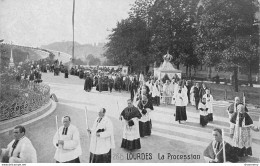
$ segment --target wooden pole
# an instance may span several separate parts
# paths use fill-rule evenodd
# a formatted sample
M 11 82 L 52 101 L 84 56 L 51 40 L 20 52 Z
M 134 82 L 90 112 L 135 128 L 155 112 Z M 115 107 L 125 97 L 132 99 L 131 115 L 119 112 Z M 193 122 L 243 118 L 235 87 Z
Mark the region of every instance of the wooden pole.
M 246 106 L 245 103 L 246 105 L 245 95 L 244 91 L 243 93 L 243 102 L 244 106 Z
M 120 117 L 120 111 L 118 102 L 117 100 L 117 105 L 119 116 L 119 121 L 121 118 L 120 119 L 121 115 Z
M 58 116 L 56 116 L 56 128 L 57 132 L 58 140 L 60 140 L 59 134 L 58 121 Z
M 88 122 L 87 110 L 87 106 L 85 106 L 85 118 L 87 129 L 88 131 L 89 127 Z M 89 133 L 87 132 L 88 137 L 89 137 Z
M 74 23 L 75 9 L 75 0 L 73 0 L 73 8 L 72 19 L 72 23 L 73 37 L 72 50 L 72 65 L 74 65 L 74 42 L 75 44 L 74 39 Z
M 59 142 L 60 139 L 59 133 L 58 120 L 58 116 L 56 114 L 56 127 L 58 139 Z M 59 160 L 60 158 L 60 151 L 58 150 Z M 60 144 L 58 144 L 58 149 L 60 146 Z
M 222 129 L 222 134 L 223 148 L 223 162 L 226 163 L 226 154 L 225 147 L 224 134 L 224 129 Z

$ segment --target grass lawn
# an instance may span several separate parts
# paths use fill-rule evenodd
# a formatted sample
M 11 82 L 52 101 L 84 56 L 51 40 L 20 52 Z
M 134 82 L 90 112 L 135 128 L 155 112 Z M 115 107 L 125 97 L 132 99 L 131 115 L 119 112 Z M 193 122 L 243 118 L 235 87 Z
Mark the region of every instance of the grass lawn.
M 242 98 L 244 92 L 246 99 L 246 103 L 249 103 L 255 105 L 260 106 L 260 88 L 245 86 L 239 86 L 239 92 L 235 92 L 233 86 L 231 85 L 218 84 L 205 82 L 206 86 L 206 87 L 210 88 L 213 96 L 216 100 L 233 100 L 235 96 L 238 96 Z

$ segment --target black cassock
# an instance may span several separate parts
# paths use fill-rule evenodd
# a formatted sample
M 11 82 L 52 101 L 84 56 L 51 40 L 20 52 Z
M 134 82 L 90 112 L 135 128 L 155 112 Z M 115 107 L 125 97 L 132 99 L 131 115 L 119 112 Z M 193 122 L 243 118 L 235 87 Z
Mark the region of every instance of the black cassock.
M 88 76 L 87 77 L 85 81 L 84 88 L 85 91 L 90 91 L 92 87 L 93 82 L 91 78 Z
M 140 119 L 142 115 L 141 114 L 137 108 L 133 106 L 134 107 L 128 108 L 130 107 L 125 108 L 122 112 L 121 115 L 127 122 L 126 126 L 124 126 L 126 130 L 123 132 L 123 136 L 121 146 L 121 148 L 124 148 L 129 150 L 140 149 L 141 147 L 139 129 L 138 124 L 138 120 L 136 120 L 136 118 Z
M 148 100 L 148 102 L 144 105 L 142 101 L 143 100 L 140 100 L 137 106 L 139 106 L 137 107 L 141 110 L 142 114 L 143 117 L 144 115 L 145 119 L 144 117 L 145 120 L 144 121 L 142 120 L 139 121 L 139 127 L 140 137 L 149 136 L 151 135 L 152 121 L 151 122 L 150 116 L 148 115 L 149 117 L 145 117 L 146 116 L 148 116 L 145 114 L 149 114 L 146 109 L 148 108 L 152 110 L 154 109 L 152 104 L 153 103 Z

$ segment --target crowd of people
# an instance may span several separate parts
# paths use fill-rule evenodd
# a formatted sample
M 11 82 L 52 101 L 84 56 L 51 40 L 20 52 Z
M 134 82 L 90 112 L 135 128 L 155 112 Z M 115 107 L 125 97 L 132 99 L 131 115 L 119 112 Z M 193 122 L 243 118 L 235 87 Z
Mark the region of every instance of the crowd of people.
M 172 115 L 179 124 L 185 123 L 188 119 L 186 111 L 186 108 L 189 103 L 198 111 L 199 122 L 202 127 L 213 121 L 213 97 L 208 87 L 203 83 L 201 87 L 198 82 L 187 81 L 176 78 L 162 80 L 151 77 L 146 77 L 142 74 L 138 75 L 129 75 L 125 76 L 121 75 L 120 71 L 112 71 L 109 69 L 99 68 L 87 69 L 83 68 L 79 69 L 72 68 L 69 74 L 78 76 L 83 79 L 85 79 L 84 90 L 90 92 L 94 86 L 99 92 L 108 91 L 112 92 L 113 88 L 118 91 L 124 90 L 130 92 L 130 97 L 127 101 L 127 107 L 121 113 L 119 119 L 123 125 L 123 129 L 121 148 L 131 151 L 142 148 L 140 139 L 144 137 L 149 137 L 152 133 L 152 122 L 151 115 L 154 109 L 154 106 L 158 106 L 162 103 L 169 105 L 175 104 L 176 108 Z M 211 163 L 218 162 L 237 162 L 239 157 L 252 156 L 252 139 L 251 130 L 255 131 L 259 131 L 260 127 L 254 125 L 252 120 L 245 105 L 237 96 L 234 103 L 227 109 L 230 122 L 230 135 L 234 144 L 230 144 L 223 140 L 224 135 L 221 129 L 215 128 L 212 133 L 214 139 L 205 150 L 203 154 L 206 161 Z M 107 163 L 111 162 L 111 151 L 115 146 L 113 124 L 111 120 L 106 115 L 106 109 L 101 107 L 92 127 L 87 129 L 91 139 L 89 152 L 90 154 L 89 163 Z M 82 155 L 82 151 L 80 141 L 80 134 L 76 126 L 72 125 L 70 116 L 64 116 L 62 119 L 63 126 L 58 129 L 53 139 L 53 145 L 57 148 L 54 156 L 55 162 L 70 163 L 76 163 L 80 162 L 79 156 Z M 5 156 L 2 159 L 7 162 L 38 162 L 35 158 L 36 153 L 30 141 L 25 136 L 25 130 L 23 126 L 19 126 L 14 129 L 15 138 L 6 148 L 0 151 L 0 155 Z M 222 157 L 224 149 L 226 156 Z M 65 78 L 67 77 L 64 71 Z
M 31 67 L 29 68 L 25 68 L 22 66 L 20 66 L 9 68 L 6 72 L 1 74 L 2 75 L 7 75 L 8 77 L 8 82 L 3 81 L 1 84 L 18 85 L 20 86 L 20 88 L 24 89 L 28 88 L 32 90 L 34 87 L 34 85 L 42 82 L 42 73 L 39 67 L 38 65 L 38 67 L 35 65 L 31 65 Z
M 140 138 L 152 135 L 151 134 L 152 126 L 152 120 L 150 114 L 152 110 L 154 110 L 153 106 L 158 106 L 162 103 L 168 104 L 174 104 L 176 108 L 174 115 L 177 122 L 181 123 L 187 121 L 186 107 L 189 103 L 199 111 L 198 114 L 200 118 L 199 124 L 203 127 L 213 121 L 213 95 L 203 82 L 201 86 L 199 82 L 185 81 L 178 78 L 172 78 L 172 80 L 167 80 L 163 81 L 152 77 L 145 81 L 145 77 L 141 73 L 139 77 L 127 76 L 123 76 L 123 80 L 129 77 L 130 81 L 127 88 L 130 92 L 130 98 L 128 101 L 128 107 L 124 109 L 119 120 L 122 120 L 124 125 L 123 132 L 123 138 L 121 147 L 129 150 L 140 149 L 141 147 Z M 247 112 L 248 110 L 244 103 L 241 103 L 239 97 L 235 97 L 235 104 L 231 105 L 228 112 L 230 119 L 230 136 L 233 140 L 233 146 L 226 143 L 227 149 L 233 153 L 227 157 L 230 162 L 234 162 L 238 161 L 238 157 L 252 156 L 252 140 L 250 130 L 259 131 L 259 127 L 253 125 L 253 121 Z M 213 160 L 205 160 L 212 162 L 223 162 L 223 159 L 216 159 L 220 156 L 215 154 Z M 215 135 L 222 136 L 220 129 L 214 129 L 213 135 L 215 139 Z M 111 81 L 115 86 L 115 80 Z M 213 148 L 215 151 L 222 150 Z M 204 153 L 207 157 L 207 152 Z M 218 142 L 217 139 L 214 143 Z
M 84 90 L 88 91 L 89 92 L 94 87 L 95 87 L 97 91 L 101 92 L 104 91 L 108 91 L 112 92 L 113 90 L 121 92 L 122 91 L 130 91 L 133 87 L 137 92 L 137 86 L 138 85 L 130 87 L 130 83 L 132 79 L 136 82 L 135 84 L 138 84 L 137 83 L 136 79 L 137 75 L 136 74 L 128 75 L 122 75 L 122 69 L 120 68 L 117 69 L 105 67 L 93 67 L 73 66 L 70 71 L 70 75 L 78 76 L 81 79 L 85 79 Z M 65 74 L 65 78 L 67 78 L 66 76 Z
M 153 77 L 145 78 L 142 74 L 138 75 L 126 75 L 124 76 L 119 73 L 115 73 L 107 72 L 101 70 L 94 72 L 90 70 L 83 74 L 81 78 L 85 78 L 84 89 L 85 91 L 90 92 L 94 86 L 98 92 L 107 91 L 113 92 L 113 90 L 121 92 L 121 90 L 130 92 L 130 98 L 137 107 L 138 103 L 136 102 L 142 100 L 143 96 L 151 106 L 158 106 L 163 103 L 167 105 L 176 104 L 176 113 L 175 115 L 176 119 L 179 123 L 183 122 L 187 120 L 186 110 L 186 106 L 190 103 L 191 105 L 195 106 L 197 110 L 200 110 L 201 118 L 201 125 L 204 126 L 209 122 L 213 121 L 213 96 L 203 82 L 201 88 L 198 82 L 194 82 L 194 85 L 189 79 L 188 81 L 182 80 L 178 78 L 166 79 L 164 83 L 163 80 L 157 79 Z M 80 71 L 78 74 L 80 78 Z

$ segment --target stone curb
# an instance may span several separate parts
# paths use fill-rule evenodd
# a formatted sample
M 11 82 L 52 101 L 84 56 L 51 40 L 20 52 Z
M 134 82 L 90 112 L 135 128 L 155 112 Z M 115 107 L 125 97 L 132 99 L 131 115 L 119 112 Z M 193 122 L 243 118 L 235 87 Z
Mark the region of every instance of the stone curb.
M 11 130 L 17 125 L 21 125 L 25 126 L 29 124 L 33 123 L 46 117 L 52 113 L 53 113 L 56 108 L 57 104 L 51 98 L 50 101 L 42 107 L 36 111 L 30 113 L 10 120 L 5 121 L 0 123 L 0 134 L 5 133 Z

